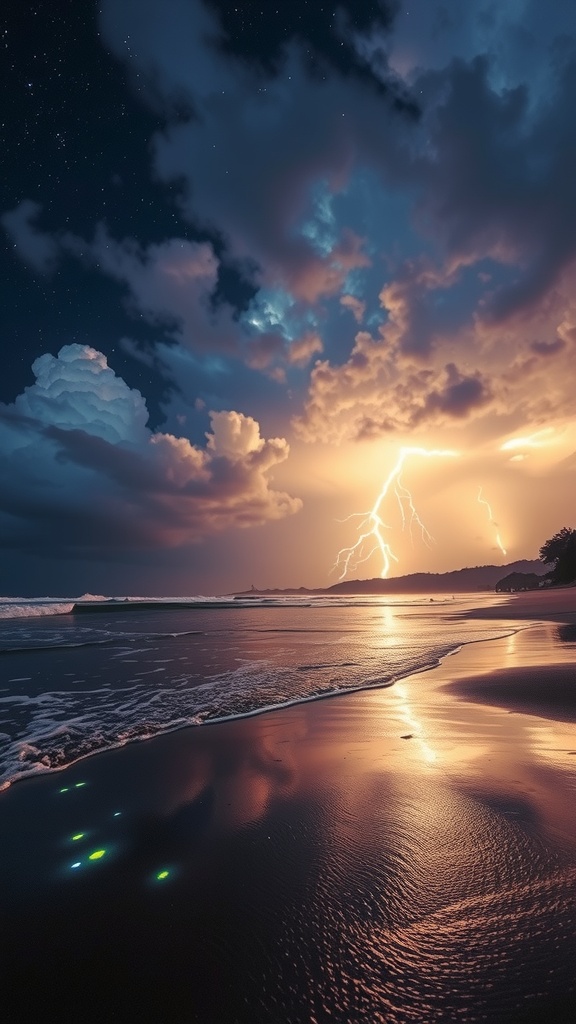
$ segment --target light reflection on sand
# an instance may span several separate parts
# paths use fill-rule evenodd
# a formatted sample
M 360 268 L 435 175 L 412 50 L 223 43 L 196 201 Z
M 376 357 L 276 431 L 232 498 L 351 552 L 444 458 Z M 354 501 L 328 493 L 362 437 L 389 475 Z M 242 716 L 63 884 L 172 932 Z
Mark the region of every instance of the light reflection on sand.
M 573 989 L 576 951 L 576 832 L 573 813 L 576 777 L 576 723 L 503 707 L 494 668 L 512 672 L 574 664 L 574 643 L 560 643 L 556 626 L 539 626 L 488 644 L 471 644 L 436 668 L 385 688 L 292 707 L 243 720 L 189 730 L 94 759 L 86 799 L 109 785 L 108 817 L 120 805 L 128 811 L 117 820 L 123 832 L 119 856 L 97 876 L 126 914 L 143 905 L 144 880 L 164 865 L 174 865 L 169 928 L 177 917 L 178 948 L 186 951 L 185 979 L 193 963 L 194 997 L 203 994 L 214 1011 L 205 1021 L 341 1021 L 377 1024 L 516 1021 L 527 1005 L 545 1008 L 540 1020 L 556 1020 L 545 1007 Z M 471 677 L 488 680 L 473 700 L 453 688 Z M 218 1007 L 222 992 L 235 1002 L 225 1015 Z M 155 916 L 152 937 L 143 932 L 142 944 L 157 942 Z M 145 828 L 133 809 L 139 800 Z M 114 931 L 106 918 L 102 934 Z
M 440 770 L 446 780 L 468 790 L 535 794 L 543 784 L 534 785 L 534 772 L 539 765 L 555 769 L 556 775 L 539 797 L 550 809 L 563 803 L 556 794 L 565 774 L 572 780 L 576 759 L 566 752 L 576 749 L 576 725 L 519 714 L 489 703 L 471 703 L 447 693 L 446 684 L 486 671 L 489 664 L 510 668 L 526 663 L 546 663 L 541 643 L 555 627 L 543 627 L 540 635 L 522 633 L 486 644 L 471 645 L 436 669 L 396 683 L 393 687 L 338 698 L 315 707 L 304 705 L 218 727 L 222 742 L 214 743 L 215 735 L 205 729 L 196 735 L 194 743 L 182 745 L 181 757 L 172 763 L 167 812 L 195 800 L 209 789 L 213 796 L 213 821 L 219 828 L 235 830 L 264 818 L 274 801 L 299 798 L 323 787 L 357 791 L 373 773 L 417 776 L 418 771 Z M 560 651 L 557 658 L 570 662 L 572 650 Z M 350 742 L 351 726 L 358 738 Z
M 431 765 L 437 761 L 438 755 L 426 740 L 424 736 L 424 728 L 421 717 L 417 717 L 411 701 L 410 687 L 399 681 L 394 688 L 394 696 L 398 702 L 401 716 L 406 723 L 408 733 L 404 738 L 412 740 L 420 751 L 423 761 Z

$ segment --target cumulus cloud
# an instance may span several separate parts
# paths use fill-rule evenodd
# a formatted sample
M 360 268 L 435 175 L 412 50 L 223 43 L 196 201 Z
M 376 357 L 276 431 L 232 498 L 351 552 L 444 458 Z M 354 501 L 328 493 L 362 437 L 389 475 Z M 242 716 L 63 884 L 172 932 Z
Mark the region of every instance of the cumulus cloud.
M 340 301 L 341 306 L 350 311 L 358 324 L 361 324 L 366 311 L 366 303 L 351 294 L 345 294 L 341 296 Z
M 298 435 L 308 441 L 329 440 L 337 442 L 381 436 L 394 432 L 410 432 L 433 426 L 467 425 L 491 415 L 491 431 L 497 431 L 499 420 L 510 429 L 541 424 L 573 415 L 576 407 L 573 384 L 573 368 L 576 351 L 576 304 L 573 298 L 576 281 L 576 271 L 566 273 L 550 301 L 537 309 L 528 325 L 521 319 L 501 325 L 475 318 L 439 335 L 431 346 L 429 333 L 424 333 L 425 354 L 406 345 L 408 318 L 405 286 L 384 289 L 381 300 L 387 304 L 389 318 L 375 336 L 366 331 L 357 332 L 349 359 L 338 365 L 327 359 L 318 361 L 313 368 L 303 413 L 292 421 Z M 408 292 L 414 284 L 410 278 Z
M 288 348 L 288 362 L 295 366 L 301 367 L 307 365 L 313 356 L 323 351 L 323 343 L 321 338 L 317 332 L 312 331 L 308 331 L 301 337 L 293 341 Z
M 406 433 L 431 425 L 445 425 L 456 420 L 467 419 L 482 410 L 491 398 L 489 382 L 477 371 L 470 373 L 463 372 L 452 362 L 437 368 L 428 368 L 404 361 L 401 368 L 382 342 L 366 332 L 359 332 L 349 361 L 339 366 L 333 366 L 326 360 L 317 362 L 312 372 L 308 399 L 303 414 L 293 420 L 297 435 L 307 441 L 331 441 L 337 443 L 348 440 L 362 440 L 396 432 Z
M 185 545 L 222 530 L 256 525 L 297 512 L 302 502 L 270 487 L 269 470 L 288 457 L 289 447 L 283 438 L 262 439 L 257 421 L 236 411 L 211 412 L 205 447 L 194 445 L 187 438 L 151 431 L 146 426 L 147 412 L 143 397 L 115 374 L 100 351 L 77 344 L 63 347 L 57 357 L 47 354 L 34 361 L 36 380 L 12 405 L 0 407 L 0 468 L 4 483 L 0 497 L 3 543 L 12 547 L 22 545 L 40 550 L 50 546 L 50 553 L 102 558 L 129 557 L 133 552 Z
M 129 389 L 125 382 L 114 373 L 103 354 L 86 345 L 73 344 L 62 347 L 57 357 L 47 353 L 34 360 L 32 368 L 36 381 L 17 397 L 14 406 L 16 413 L 46 426 L 53 426 L 71 430 L 81 430 L 114 444 L 125 442 L 136 444 L 146 440 L 148 413 L 144 400 L 138 391 Z
M 217 412 L 212 414 L 212 432 L 208 437 L 208 447 L 218 456 L 223 456 L 234 462 L 248 454 L 261 451 L 263 445 L 260 436 L 258 423 L 252 418 L 235 412 Z

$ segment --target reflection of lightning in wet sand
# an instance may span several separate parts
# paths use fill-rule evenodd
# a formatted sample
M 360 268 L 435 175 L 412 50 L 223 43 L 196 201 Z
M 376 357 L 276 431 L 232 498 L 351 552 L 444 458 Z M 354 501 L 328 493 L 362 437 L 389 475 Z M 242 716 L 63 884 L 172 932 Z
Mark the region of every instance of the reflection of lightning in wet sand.
M 422 725 L 419 719 L 417 719 L 413 713 L 406 688 L 400 683 L 396 683 L 393 692 L 394 696 L 399 698 L 400 712 L 410 731 L 410 739 L 415 741 L 419 746 L 421 750 L 423 759 L 429 764 L 434 764 L 437 760 L 437 754 L 424 739 L 422 735 Z

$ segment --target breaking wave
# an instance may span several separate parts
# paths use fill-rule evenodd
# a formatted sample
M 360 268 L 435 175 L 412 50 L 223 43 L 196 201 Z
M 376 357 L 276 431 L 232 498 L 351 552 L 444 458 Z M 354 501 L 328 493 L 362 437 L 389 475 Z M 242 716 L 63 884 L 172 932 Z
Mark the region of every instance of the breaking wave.
M 90 754 L 189 725 L 199 725 L 358 689 L 387 686 L 402 677 L 430 667 L 465 643 L 506 635 L 511 630 L 503 624 L 456 617 L 441 606 L 354 604 L 319 606 L 188 607 L 159 613 L 156 609 L 82 616 L 81 625 L 72 614 L 47 628 L 44 618 L 30 618 L 26 624 L 7 621 L 0 625 L 0 789 L 27 775 L 59 769 Z

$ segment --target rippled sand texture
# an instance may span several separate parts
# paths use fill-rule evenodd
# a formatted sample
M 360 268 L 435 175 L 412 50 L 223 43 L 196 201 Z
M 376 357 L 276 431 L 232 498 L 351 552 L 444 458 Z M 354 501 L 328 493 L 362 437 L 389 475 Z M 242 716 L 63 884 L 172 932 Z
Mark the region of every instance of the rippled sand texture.
M 386 688 L 293 707 L 244 720 L 190 730 L 88 760 L 50 778 L 21 783 L 3 795 L 1 808 L 9 839 L 2 852 L 2 873 L 13 880 L 1 920 L 5 965 L 10 984 L 44 992 L 46 1019 L 81 1020 L 86 1002 L 105 1019 L 240 1024 L 395 1024 L 399 1022 L 567 1022 L 576 1020 L 576 724 L 557 716 L 551 700 L 547 715 L 502 705 L 493 669 L 512 669 L 520 680 L 525 666 L 540 666 L 544 686 L 561 673 L 564 687 L 576 653 L 572 631 L 548 624 L 503 639 L 471 645 L 437 668 Z M 107 850 L 100 861 L 71 870 L 72 859 L 96 845 Z M 81 828 L 91 835 L 72 851 L 70 836 Z M 476 678 L 474 693 L 465 691 L 468 677 Z

